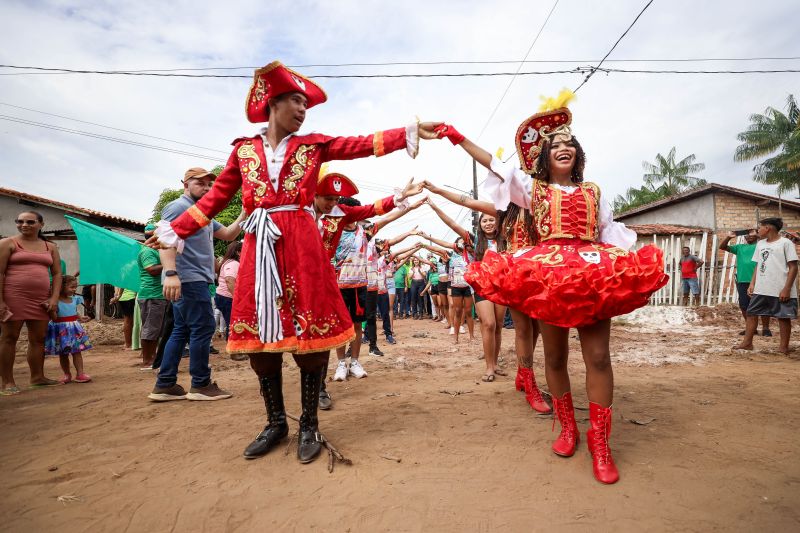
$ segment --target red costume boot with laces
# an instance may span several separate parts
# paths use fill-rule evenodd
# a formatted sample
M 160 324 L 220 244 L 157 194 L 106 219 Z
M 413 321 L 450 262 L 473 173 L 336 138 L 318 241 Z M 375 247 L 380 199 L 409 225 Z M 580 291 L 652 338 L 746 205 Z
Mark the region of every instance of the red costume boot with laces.
M 596 479 L 602 483 L 611 484 L 617 482 L 619 478 L 619 474 L 612 457 L 609 445 L 609 440 L 611 428 L 612 407 L 605 408 L 595 403 L 590 402 L 590 420 L 591 428 L 587 432 L 587 444 L 593 460 L 593 472 Z
M 552 449 L 558 456 L 569 457 L 573 455 L 579 441 L 579 434 L 575 418 L 571 394 L 570 392 L 566 392 L 561 398 L 552 397 L 555 414 L 553 425 L 556 417 L 561 425 L 561 431 L 557 439 L 552 445 Z
M 525 369 L 527 370 L 523 384 L 527 401 L 533 409 L 539 413 L 546 414 L 552 412 L 551 408 L 544 400 L 536 383 L 535 374 L 532 369 Z
M 531 369 L 526 368 L 517 366 L 518 368 L 515 380 L 515 389 L 518 391 L 524 391 L 525 389 L 524 383 L 526 374 L 531 372 Z

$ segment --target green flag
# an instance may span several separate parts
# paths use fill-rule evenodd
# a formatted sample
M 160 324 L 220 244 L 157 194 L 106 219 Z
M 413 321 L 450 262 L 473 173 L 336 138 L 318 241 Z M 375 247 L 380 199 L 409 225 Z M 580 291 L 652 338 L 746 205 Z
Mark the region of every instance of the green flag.
M 92 284 L 109 284 L 131 290 L 138 293 L 140 289 L 140 282 L 137 258 L 142 245 L 138 242 L 130 238 L 65 214 L 65 217 L 71 225 L 77 237 L 80 257 L 80 283 L 85 285 Z

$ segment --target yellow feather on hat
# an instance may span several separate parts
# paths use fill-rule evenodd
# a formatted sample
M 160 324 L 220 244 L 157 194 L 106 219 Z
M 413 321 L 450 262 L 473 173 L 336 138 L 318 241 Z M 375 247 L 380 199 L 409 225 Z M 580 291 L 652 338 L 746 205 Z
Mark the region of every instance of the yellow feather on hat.
M 318 183 L 320 183 L 329 172 L 328 163 L 323 163 L 320 167 L 320 169 L 318 173 Z
M 548 97 L 540 96 L 542 103 L 539 108 L 539 112 L 546 112 L 565 107 L 575 98 L 574 92 L 566 88 L 563 88 L 556 97 Z

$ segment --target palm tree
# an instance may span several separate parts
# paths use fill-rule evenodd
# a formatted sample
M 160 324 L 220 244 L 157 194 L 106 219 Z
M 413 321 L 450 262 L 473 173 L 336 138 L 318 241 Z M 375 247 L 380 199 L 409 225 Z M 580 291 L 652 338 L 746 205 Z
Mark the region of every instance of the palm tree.
M 663 189 L 663 196 L 670 196 L 694 187 L 705 185 L 706 181 L 690 174 L 705 170 L 705 164 L 696 162 L 696 157 L 693 153 L 676 162 L 676 148 L 672 147 L 666 157 L 657 153 L 654 164 L 643 160 L 642 166 L 645 171 L 644 178 L 645 184 L 652 190 Z
M 784 194 L 796 189 L 800 192 L 800 110 L 792 94 L 787 97 L 786 114 L 770 107 L 765 110 L 764 114 L 754 114 L 749 117 L 750 124 L 747 130 L 738 134 L 737 139 L 743 143 L 735 149 L 734 160 L 742 162 L 760 158 L 778 152 L 775 156 L 769 158 L 753 167 L 753 180 L 764 184 L 777 185 L 779 194 Z
M 632 187 L 627 189 L 625 195 L 618 195 L 613 202 L 613 212 L 620 214 L 635 208 L 658 200 L 667 196 L 664 192 L 662 187 L 654 190 L 647 186 L 639 188 Z

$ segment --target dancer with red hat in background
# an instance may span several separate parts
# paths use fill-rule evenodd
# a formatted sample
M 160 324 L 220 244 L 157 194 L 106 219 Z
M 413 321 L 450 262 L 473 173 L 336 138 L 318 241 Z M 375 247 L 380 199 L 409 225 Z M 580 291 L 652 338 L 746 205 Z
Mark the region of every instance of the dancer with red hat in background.
M 531 210 L 536 241 L 532 247 L 522 249 L 512 256 L 487 251 L 482 262 L 471 263 L 467 277 L 478 293 L 491 300 L 524 312 L 539 321 L 545 353 L 546 377 L 562 432 L 551 447 L 557 455 L 572 457 L 579 440 L 567 369 L 569 328 L 578 328 L 586 370 L 586 385 L 590 408 L 590 428 L 587 433 L 587 442 L 593 461 L 593 474 L 602 483 L 614 483 L 620 478 L 609 447 L 613 393 L 613 375 L 609 350 L 610 319 L 646 305 L 651 294 L 666 284 L 661 250 L 653 246 L 645 246 L 637 252 L 628 251 L 636 241 L 636 234 L 613 220 L 612 210 L 595 183 L 584 182 L 585 153 L 569 128 L 573 117 L 565 105 L 573 95 L 566 90 L 558 98 L 547 101 L 540 112 L 526 119 L 517 130 L 516 143 L 521 169 L 504 163 L 470 141 L 451 126 L 443 125 L 436 129 L 490 170 L 486 187 L 499 209 L 511 202 Z
M 408 182 L 402 191 L 398 190 L 395 195 L 386 197 L 368 205 L 349 205 L 343 202 L 344 198 L 350 199 L 360 192 L 358 188 L 346 175 L 338 173 L 327 173 L 323 170 L 319 173 L 317 189 L 313 204 L 315 216 L 325 250 L 329 260 L 333 259 L 345 228 L 349 228 L 353 231 L 357 222 L 379 215 L 388 214 L 376 223 L 376 230 L 421 205 L 422 201 L 409 206 L 407 198 L 419 193 L 422 189 L 422 184 L 414 184 L 413 179 Z M 358 292 L 357 288 L 340 289 L 354 325 L 355 338 L 351 346 L 351 352 L 358 353 L 361 343 L 361 323 L 365 317 L 374 323 L 377 293 L 373 299 L 369 294 L 363 300 L 364 317 L 349 308 L 359 300 L 351 296 L 350 292 Z M 319 403 L 320 409 L 327 410 L 332 407 L 332 399 L 327 390 L 325 379 L 327 372 L 327 365 L 323 370 Z M 377 265 L 377 255 L 374 251 L 367 259 Z M 339 361 L 344 359 L 344 347 L 337 348 L 337 355 L 340 351 Z M 375 291 L 377 291 L 377 278 L 375 278 Z M 358 354 L 354 360 L 358 362 Z
M 297 134 L 306 119 L 306 110 L 327 100 L 323 90 L 311 80 L 275 61 L 256 71 L 246 101 L 246 117 L 253 123 L 269 122 L 260 135 L 235 139 L 231 156 L 210 192 L 173 222 L 160 221 L 154 237 L 148 243 L 154 246 L 182 248 L 183 240 L 209 223 L 212 217 L 223 209 L 238 190 L 242 190 L 243 207 L 249 216 L 242 224 L 245 234 L 238 277 L 235 289 L 227 349 L 230 353 L 249 353 L 251 366 L 258 376 L 269 423 L 245 450 L 245 459 L 263 456 L 288 434 L 282 387 L 282 352 L 292 353 L 300 369 L 302 410 L 297 456 L 301 463 L 313 461 L 320 453 L 323 441 L 318 428 L 318 405 L 322 368 L 327 366 L 329 351 L 354 339 L 353 326 L 339 294 L 333 269 L 322 245 L 312 209 L 320 166 L 327 161 L 382 156 L 405 147 L 410 156 L 416 157 L 419 139 L 435 139 L 434 123 L 417 123 L 360 137 L 333 137 L 321 134 Z
M 486 217 L 493 217 L 496 222 L 496 251 L 512 255 L 521 249 L 532 246 L 530 210 L 511 203 L 501 209 L 497 209 L 494 203 L 476 199 L 467 194 L 459 194 L 437 186 L 426 179 L 423 184 L 426 189 L 452 202 L 481 213 L 480 220 L 481 225 Z M 547 414 L 551 412 L 551 408 L 544 399 L 538 387 L 533 369 L 533 355 L 539 334 L 538 323 L 526 314 L 515 309 L 510 309 L 515 331 L 515 349 L 518 367 L 515 379 L 515 389 L 524 392 L 526 401 L 538 413 Z M 482 335 L 499 333 L 503 321 L 489 316 L 487 321 L 481 320 L 481 329 Z M 476 243 L 476 254 L 478 261 L 482 259 L 486 246 L 479 247 Z M 494 324 L 494 332 L 483 333 L 488 324 Z M 476 293 L 476 310 L 479 298 L 483 299 Z M 495 345 L 499 348 L 499 339 Z

